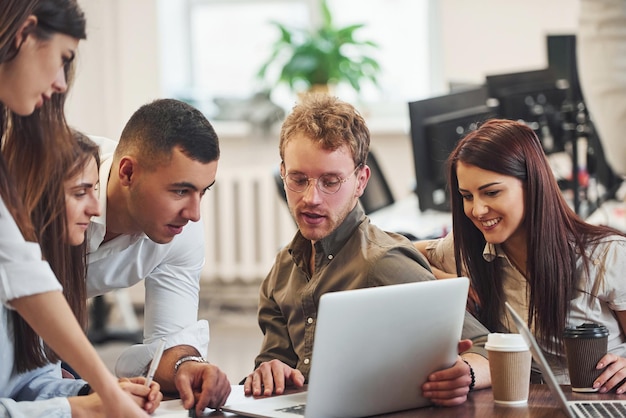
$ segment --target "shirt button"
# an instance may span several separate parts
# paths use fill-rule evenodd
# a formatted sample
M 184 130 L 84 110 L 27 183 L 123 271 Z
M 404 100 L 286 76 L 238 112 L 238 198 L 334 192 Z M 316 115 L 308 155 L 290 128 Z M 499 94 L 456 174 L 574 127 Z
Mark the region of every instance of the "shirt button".
M 305 365 L 308 365 L 310 362 L 309 358 L 305 358 L 304 361 L 303 361 Z
M 308 325 L 309 324 L 312 324 L 313 322 L 313 318 L 309 317 L 307 320 Z
M 330 260 L 334 259 L 333 258 L 333 255 L 331 254 L 329 254 L 327 258 Z

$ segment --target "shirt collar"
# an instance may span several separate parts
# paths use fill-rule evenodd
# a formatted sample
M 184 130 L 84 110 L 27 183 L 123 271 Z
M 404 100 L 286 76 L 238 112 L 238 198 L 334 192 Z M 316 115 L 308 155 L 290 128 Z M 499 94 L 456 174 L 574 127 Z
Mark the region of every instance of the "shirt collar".
M 488 262 L 492 262 L 499 258 L 504 259 L 511 266 L 516 269 L 512 262 L 506 254 L 504 250 L 500 244 L 496 244 L 486 243 L 483 252 L 483 256 L 484 260 Z
M 317 257 L 322 256 L 326 259 L 331 259 L 343 247 L 346 242 L 352 235 L 354 231 L 365 219 L 365 213 L 359 201 L 357 204 L 338 227 L 326 237 L 316 242 L 315 247 Z M 289 246 L 289 252 L 295 258 L 303 257 L 306 260 L 306 254 L 310 254 L 310 249 L 311 241 L 304 238 L 299 230 Z
M 488 262 L 492 262 L 498 257 L 506 258 L 505 252 L 501 250 L 500 245 L 493 244 L 486 242 L 483 252 L 483 256 L 484 260 Z

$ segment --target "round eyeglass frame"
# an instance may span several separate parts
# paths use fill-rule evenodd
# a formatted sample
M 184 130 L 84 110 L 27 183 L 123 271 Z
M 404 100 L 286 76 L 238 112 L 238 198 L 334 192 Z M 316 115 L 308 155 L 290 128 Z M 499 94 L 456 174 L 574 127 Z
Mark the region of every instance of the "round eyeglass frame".
M 311 184 L 311 180 L 315 180 L 315 187 L 321 192 L 328 195 L 332 195 L 337 193 L 341 188 L 342 184 L 348 181 L 352 175 L 354 175 L 361 167 L 362 169 L 363 164 L 358 164 L 348 177 L 342 179 L 341 177 L 337 176 L 339 179 L 337 190 L 333 191 L 329 191 L 325 190 L 319 186 L 319 179 L 324 177 L 326 174 L 323 175 L 317 178 L 310 177 L 306 177 L 307 185 L 301 190 L 295 190 L 288 185 L 287 178 L 291 173 L 284 176 L 282 175 L 280 176 L 283 182 L 288 189 L 296 193 L 303 193 L 308 190 Z

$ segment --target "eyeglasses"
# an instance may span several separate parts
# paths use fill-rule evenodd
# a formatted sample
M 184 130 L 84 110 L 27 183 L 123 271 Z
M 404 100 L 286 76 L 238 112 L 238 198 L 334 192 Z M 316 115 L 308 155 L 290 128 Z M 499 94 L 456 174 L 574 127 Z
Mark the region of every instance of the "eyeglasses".
M 308 188 L 311 181 L 315 181 L 315 184 L 318 190 L 326 194 L 336 194 L 340 189 L 342 184 L 346 182 L 363 165 L 359 164 L 351 174 L 344 179 L 334 174 L 325 174 L 317 178 L 311 178 L 299 173 L 289 173 L 285 176 L 280 176 L 288 189 L 294 192 L 299 193 L 305 192 Z

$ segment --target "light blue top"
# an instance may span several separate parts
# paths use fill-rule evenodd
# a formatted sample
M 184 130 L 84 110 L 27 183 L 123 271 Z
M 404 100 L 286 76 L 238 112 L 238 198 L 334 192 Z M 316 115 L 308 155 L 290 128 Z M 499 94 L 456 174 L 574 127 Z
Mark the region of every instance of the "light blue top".
M 14 369 L 14 356 L 13 337 L 10 326 L 10 311 L 4 306 L 0 306 L 0 417 L 27 418 L 71 417 L 70 405 L 66 398 L 70 396 L 76 396 L 78 392 L 86 382 L 82 380 L 66 379 L 62 378 L 60 363 L 52 364 L 21 374 L 15 374 Z

